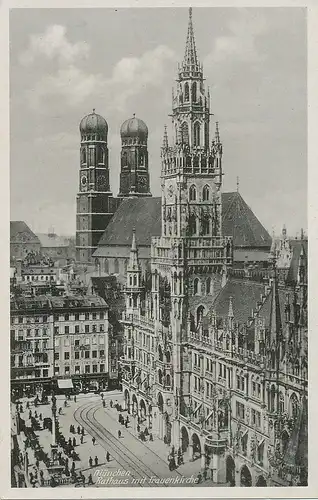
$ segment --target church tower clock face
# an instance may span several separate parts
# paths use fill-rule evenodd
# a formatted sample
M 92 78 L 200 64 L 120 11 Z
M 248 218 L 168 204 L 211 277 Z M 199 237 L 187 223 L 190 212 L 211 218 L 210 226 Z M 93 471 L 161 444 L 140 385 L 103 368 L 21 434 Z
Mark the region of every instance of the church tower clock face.
M 85 174 L 81 176 L 81 186 L 82 190 L 86 190 L 87 188 L 88 180 L 86 175 Z

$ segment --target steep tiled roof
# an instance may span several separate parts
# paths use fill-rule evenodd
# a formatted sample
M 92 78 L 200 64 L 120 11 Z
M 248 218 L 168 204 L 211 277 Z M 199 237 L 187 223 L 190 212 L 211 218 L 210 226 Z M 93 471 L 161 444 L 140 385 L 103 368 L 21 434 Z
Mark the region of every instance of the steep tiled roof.
M 19 234 L 20 236 L 21 234 L 21 242 L 34 243 L 40 243 L 39 238 L 35 235 L 24 221 L 10 221 L 10 241 L 20 242 Z M 25 237 L 27 237 L 26 241 Z
M 261 296 L 264 292 L 264 285 L 260 283 L 245 280 L 245 281 L 234 279 L 230 279 L 221 290 L 214 303 L 213 308 L 217 316 L 223 318 L 228 317 L 230 297 L 232 297 L 233 310 L 235 322 L 243 323 L 247 322 L 248 318 L 251 317 L 252 309 L 255 309 L 257 302 L 260 300 Z
M 131 245 L 132 231 L 134 226 L 136 230 L 136 241 L 139 246 L 150 246 L 151 242 L 151 236 L 159 236 L 161 233 L 161 198 L 128 198 L 123 200 L 106 229 L 99 243 L 99 246 L 110 245 Z M 98 250 L 95 254 L 98 255 Z
M 238 192 L 222 193 L 222 224 L 223 234 L 227 236 L 233 236 L 234 246 L 237 247 L 271 247 L 271 238 L 268 233 L 251 210 Z
M 123 200 L 105 231 L 99 243 L 99 247 L 93 255 L 98 256 L 102 255 L 101 247 L 111 245 L 131 245 L 132 227 L 136 227 L 136 238 L 138 246 L 150 246 L 151 242 L 151 236 L 160 236 L 161 232 L 161 198 L 157 197 L 150 198 L 128 198 Z M 253 247 L 270 248 L 271 244 L 271 238 L 267 232 L 247 205 L 239 193 L 222 193 L 222 202 L 223 206 L 222 221 L 223 234 L 226 236 L 234 236 L 234 247 Z

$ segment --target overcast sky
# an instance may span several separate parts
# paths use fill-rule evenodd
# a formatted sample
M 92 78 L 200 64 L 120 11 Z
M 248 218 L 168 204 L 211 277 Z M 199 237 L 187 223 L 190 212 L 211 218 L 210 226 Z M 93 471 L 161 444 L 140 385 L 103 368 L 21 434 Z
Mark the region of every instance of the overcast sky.
M 78 127 L 80 120 L 94 108 L 107 120 L 109 127 L 108 138 L 112 192 L 117 195 L 119 182 L 120 124 L 134 113 L 145 121 L 149 129 L 149 142 L 151 185 L 153 195 L 160 196 L 160 149 L 164 126 L 170 124 L 171 98 L 177 63 L 183 59 L 188 19 L 188 9 L 157 8 L 151 9 L 13 9 L 10 16 L 11 100 L 11 220 L 25 220 L 35 232 L 47 232 L 51 225 L 58 234 L 75 234 L 75 202 L 78 184 L 80 137 Z M 307 173 L 306 10 L 299 8 L 194 8 L 193 15 L 197 49 L 211 93 L 212 107 L 212 128 L 218 119 L 223 143 L 224 191 L 236 191 L 236 179 L 239 175 L 241 194 L 268 231 L 279 231 L 285 223 L 290 234 L 300 233 L 300 227 L 307 228 Z

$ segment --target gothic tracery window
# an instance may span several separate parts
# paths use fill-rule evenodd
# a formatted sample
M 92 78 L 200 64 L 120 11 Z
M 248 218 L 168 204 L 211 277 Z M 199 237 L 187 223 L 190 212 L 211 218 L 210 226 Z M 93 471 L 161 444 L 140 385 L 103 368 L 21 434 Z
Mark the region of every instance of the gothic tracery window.
M 197 121 L 194 125 L 194 146 L 199 146 L 200 144 L 200 125 Z
M 181 129 L 182 143 L 185 144 L 189 144 L 189 132 L 188 125 L 185 121 L 182 125 Z
M 210 191 L 209 186 L 205 185 L 207 186 L 204 186 L 202 194 L 203 200 L 204 201 L 209 201 Z
M 196 187 L 193 185 L 192 185 L 189 190 L 189 200 L 192 201 L 196 201 Z
M 192 85 L 192 102 L 194 102 L 194 104 L 197 100 L 197 86 L 196 82 L 193 82 Z
M 186 81 L 184 88 L 185 100 L 186 102 L 189 101 L 189 85 Z
M 115 274 L 119 274 L 119 263 L 118 259 L 115 259 L 114 262 L 114 272 Z

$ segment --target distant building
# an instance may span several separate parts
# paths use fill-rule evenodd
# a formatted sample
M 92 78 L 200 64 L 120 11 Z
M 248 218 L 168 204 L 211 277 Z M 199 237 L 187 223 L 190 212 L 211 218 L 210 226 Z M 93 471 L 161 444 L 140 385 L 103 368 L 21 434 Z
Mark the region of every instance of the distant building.
M 75 259 L 75 241 L 73 245 L 70 238 L 64 237 L 59 236 L 52 231 L 47 234 L 43 233 L 38 233 L 37 235 L 40 241 L 41 247 L 41 252 L 46 256 L 50 258 L 54 261 L 58 260 L 62 260 Z
M 117 356 L 113 361 L 110 356 L 117 355 L 114 346 L 115 341 L 109 333 L 108 306 L 102 298 L 97 296 L 57 296 L 47 295 L 26 297 L 12 294 L 11 303 L 11 379 L 12 391 L 15 396 L 32 395 L 53 390 L 69 388 L 76 388 L 83 390 L 107 388 L 109 379 L 109 367 L 111 367 L 111 376 L 113 380 L 118 374 Z
M 34 395 L 51 389 L 51 383 L 53 375 L 53 313 L 50 301 L 47 296 L 41 296 L 29 298 L 22 296 L 11 300 L 10 308 L 11 320 L 10 338 L 11 342 L 11 391 L 17 396 Z
M 95 388 L 107 388 L 108 382 L 109 360 L 109 336 L 108 307 L 106 303 L 101 297 L 93 296 L 51 297 L 52 308 L 54 312 L 54 377 L 59 385 L 59 380 L 63 380 L 62 384 L 65 388 L 65 380 L 67 380 L 70 388 L 74 386 L 81 390 Z
M 10 254 L 11 258 L 20 259 L 24 259 L 28 253 L 33 252 L 39 252 L 41 247 L 41 243 L 38 237 L 31 230 L 24 221 L 10 221 Z

